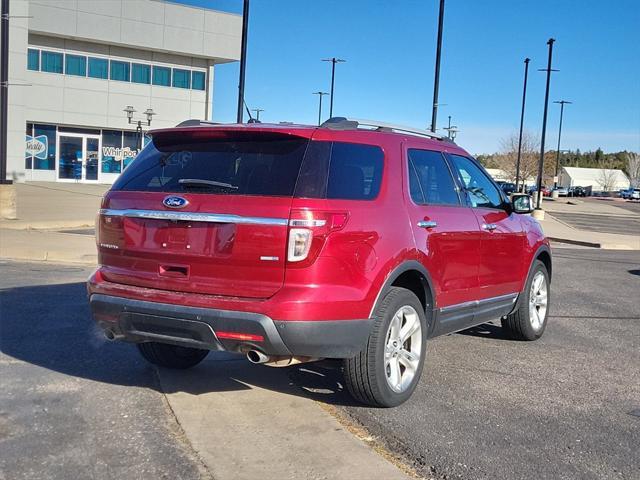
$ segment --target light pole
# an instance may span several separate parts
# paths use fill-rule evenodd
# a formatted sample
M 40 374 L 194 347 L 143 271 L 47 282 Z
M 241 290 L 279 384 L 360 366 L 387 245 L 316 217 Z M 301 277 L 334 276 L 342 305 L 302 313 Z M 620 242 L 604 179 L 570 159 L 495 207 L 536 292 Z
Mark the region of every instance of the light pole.
M 9 86 L 8 81 L 9 55 L 9 0 L 1 0 L 0 19 L 1 26 L 0 49 L 0 184 L 9 184 L 14 183 L 7 178 L 7 154 L 8 132 L 8 90 Z
M 440 0 L 437 42 L 436 54 L 435 73 L 434 86 L 431 130 L 434 134 L 436 132 L 437 112 L 438 106 L 439 84 L 441 54 L 443 26 L 444 12 L 445 0 Z
M 329 118 L 333 118 L 333 111 L 334 93 L 335 73 L 335 69 L 336 63 L 343 63 L 347 61 L 345 60 L 334 57 L 328 59 L 324 59 L 321 61 L 327 62 L 331 62 L 332 64 L 331 84 L 330 97 L 330 113 Z
M 552 102 L 561 105 L 561 107 L 558 138 L 558 142 L 556 158 L 555 179 L 554 183 L 554 187 L 557 187 L 559 172 L 560 147 L 563 116 L 563 110 L 565 104 L 573 104 L 569 101 L 562 100 Z
M 542 192 L 542 183 L 544 159 L 546 129 L 548 106 L 550 83 L 551 71 L 558 71 L 552 69 L 552 57 L 553 45 L 556 39 L 550 38 L 547 43 L 548 47 L 548 64 L 546 69 L 540 69 L 538 70 L 547 72 L 546 80 L 545 99 L 543 117 L 543 121 L 541 139 L 541 150 L 538 168 L 537 189 L 537 201 L 536 210 L 541 210 Z
M 519 179 L 520 173 L 521 153 L 522 147 L 523 127 L 525 108 L 526 95 L 528 74 L 528 70 L 530 59 L 526 57 L 524 61 L 525 65 L 524 82 L 522 101 L 520 125 L 517 156 L 516 169 L 516 191 L 519 192 Z
M 243 123 L 243 110 L 244 100 L 245 80 L 246 62 L 247 48 L 248 27 L 249 17 L 249 0 L 244 0 L 243 9 L 242 34 L 241 41 L 241 55 L 240 62 L 239 85 L 237 113 L 237 123 Z
M 142 146 L 143 133 L 142 124 L 142 120 L 138 119 L 136 128 L 137 136 L 137 149 L 141 151 L 143 144 Z M 128 122 L 131 125 L 134 121 L 134 113 L 137 112 L 133 106 L 129 105 L 123 110 L 126 113 Z M 152 117 L 157 114 L 150 108 L 149 108 L 143 112 L 141 112 L 145 115 L 147 124 L 149 126 L 151 125 Z
M 451 117 L 449 114 L 448 119 L 448 127 L 442 129 L 447 130 L 448 134 L 448 138 L 453 141 L 454 141 L 457 134 L 458 130 L 457 126 L 453 125 L 452 127 L 451 122 Z
M 314 95 L 318 95 L 319 97 L 319 101 L 318 120 L 318 125 L 322 124 L 321 123 L 322 111 L 322 97 L 326 95 L 328 95 L 328 93 L 320 91 L 316 92 L 313 92 Z
M 255 121 L 259 122 L 260 113 L 264 111 L 264 109 L 256 108 L 251 110 L 256 113 Z

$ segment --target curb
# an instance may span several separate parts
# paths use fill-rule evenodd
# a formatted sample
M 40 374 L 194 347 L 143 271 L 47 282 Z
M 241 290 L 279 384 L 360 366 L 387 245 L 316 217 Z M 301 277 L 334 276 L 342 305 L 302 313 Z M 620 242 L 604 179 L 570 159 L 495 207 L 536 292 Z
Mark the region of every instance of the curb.
M 569 239 L 548 236 L 547 238 L 552 241 L 559 243 L 569 244 L 587 247 L 598 248 L 604 248 L 602 244 L 598 243 Z

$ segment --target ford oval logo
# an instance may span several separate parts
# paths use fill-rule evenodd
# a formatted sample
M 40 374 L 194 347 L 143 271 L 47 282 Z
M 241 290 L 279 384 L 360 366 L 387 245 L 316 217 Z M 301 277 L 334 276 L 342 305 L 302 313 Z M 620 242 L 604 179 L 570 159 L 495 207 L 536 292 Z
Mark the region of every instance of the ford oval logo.
M 181 208 L 185 207 L 189 203 L 185 198 L 178 196 L 167 196 L 163 201 L 163 203 L 166 207 L 171 208 Z

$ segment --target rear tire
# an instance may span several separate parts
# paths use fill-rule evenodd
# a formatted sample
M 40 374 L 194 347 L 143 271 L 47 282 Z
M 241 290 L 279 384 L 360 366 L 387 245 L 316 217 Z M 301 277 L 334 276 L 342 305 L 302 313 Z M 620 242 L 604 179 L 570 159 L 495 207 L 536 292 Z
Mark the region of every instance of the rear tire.
M 411 396 L 421 376 L 426 352 L 427 326 L 424 308 L 415 294 L 404 288 L 392 287 L 374 313 L 373 318 L 374 323 L 366 346 L 356 357 L 344 360 L 344 376 L 347 389 L 356 400 L 368 405 L 380 407 L 392 407 L 402 404 Z
M 136 344 L 143 357 L 152 364 L 171 369 L 188 369 L 200 363 L 208 354 L 210 350 L 184 347 L 154 342 Z
M 546 327 L 549 312 L 550 286 L 548 271 L 543 262 L 535 260 L 516 310 L 501 320 L 502 327 L 510 338 L 517 340 L 532 341 L 539 339 L 543 334 Z

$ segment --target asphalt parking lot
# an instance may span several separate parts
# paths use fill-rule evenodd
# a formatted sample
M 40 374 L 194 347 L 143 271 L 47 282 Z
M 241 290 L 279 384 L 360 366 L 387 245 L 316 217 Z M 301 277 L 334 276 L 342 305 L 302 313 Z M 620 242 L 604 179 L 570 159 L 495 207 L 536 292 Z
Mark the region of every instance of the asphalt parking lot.
M 505 341 L 498 326 L 489 324 L 474 330 L 430 341 L 425 373 L 411 401 L 396 409 L 370 409 L 355 404 L 343 390 L 339 371 L 325 364 L 310 364 L 279 370 L 259 382 L 260 387 L 306 397 L 331 406 L 356 425 L 363 427 L 382 445 L 426 478 L 499 479 L 640 478 L 640 343 L 640 311 L 637 300 L 640 289 L 640 253 L 556 247 L 551 318 L 545 337 L 535 343 Z M 85 300 L 83 282 L 89 272 L 88 268 L 3 261 L 0 265 L 2 319 L 0 330 L 0 479 L 47 478 L 191 479 L 211 478 L 168 410 L 154 369 L 144 363 L 130 345 L 107 343 L 94 334 Z M 249 386 L 259 367 L 246 364 L 246 373 L 235 372 Z M 213 385 L 211 377 L 200 386 Z
M 627 235 L 635 235 L 640 236 L 640 216 L 619 216 L 595 214 L 560 212 L 550 212 L 549 214 L 562 222 L 580 230 Z

